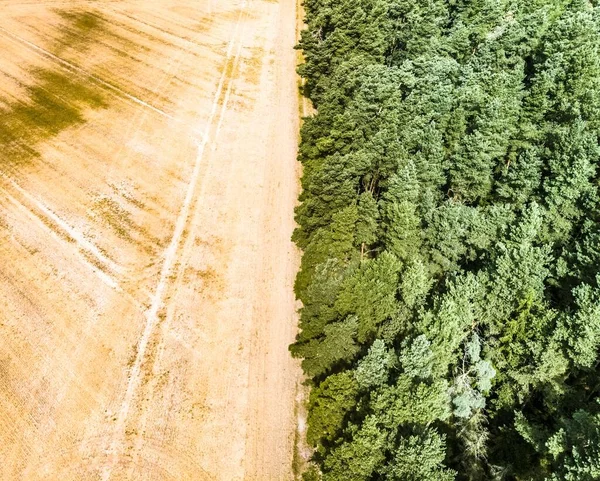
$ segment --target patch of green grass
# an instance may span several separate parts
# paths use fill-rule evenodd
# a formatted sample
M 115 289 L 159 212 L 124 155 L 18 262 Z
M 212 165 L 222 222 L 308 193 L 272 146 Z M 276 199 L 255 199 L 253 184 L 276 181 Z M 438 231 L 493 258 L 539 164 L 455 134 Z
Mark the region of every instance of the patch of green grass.
M 4 102 L 4 107 L 0 109 L 0 158 L 4 164 L 20 164 L 31 160 L 39 156 L 36 146 L 68 129 L 85 121 L 84 110 L 104 108 L 107 104 L 104 92 L 87 78 L 59 67 L 55 69 L 38 68 L 31 71 L 34 82 L 26 88 L 27 97 L 25 101 Z M 64 11 L 59 14 L 68 21 L 63 38 L 57 40 L 58 44 L 68 41 L 73 48 L 80 48 L 101 31 L 103 20 L 97 15 L 90 12 L 74 12 Z
M 53 46 L 49 49 L 56 55 L 63 57 L 67 51 L 75 50 L 80 52 L 84 52 L 98 42 L 99 37 L 107 32 L 109 23 L 105 21 L 104 17 L 97 12 L 90 10 L 83 10 L 75 8 L 67 10 L 63 9 L 55 9 L 56 14 L 61 17 L 63 21 L 60 26 L 60 34 L 55 40 Z
M 130 52 L 137 50 L 148 50 L 147 48 L 137 44 L 112 30 L 102 14 L 98 11 L 87 11 L 75 9 L 66 11 L 61 9 L 57 12 L 65 21 L 61 30 L 63 34 L 56 42 L 55 49 L 56 53 L 61 55 L 74 49 L 80 52 L 84 51 L 90 46 L 101 43 L 103 47 L 110 50 L 119 57 L 137 60 Z M 131 29 L 125 29 L 139 35 L 142 33 Z
M 68 23 L 70 28 L 82 33 L 86 33 L 99 28 L 104 20 L 99 15 L 90 11 L 75 11 L 71 10 L 69 11 L 61 10 L 57 13 Z
M 28 98 L 27 102 L 16 102 L 7 109 L 0 112 L 3 121 L 0 125 L 0 146 L 5 154 L 9 156 L 9 161 L 17 162 L 29 159 L 38 155 L 34 146 L 57 135 L 64 130 L 84 122 L 83 110 L 89 108 L 101 108 L 107 106 L 103 93 L 94 84 L 89 84 L 83 79 L 64 72 L 42 69 L 34 71 L 35 84 L 27 88 Z

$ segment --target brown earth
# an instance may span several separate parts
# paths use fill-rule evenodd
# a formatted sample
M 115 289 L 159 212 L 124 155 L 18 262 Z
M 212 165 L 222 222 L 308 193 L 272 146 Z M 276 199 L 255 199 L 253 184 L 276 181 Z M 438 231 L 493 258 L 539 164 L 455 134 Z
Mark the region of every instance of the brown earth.
M 26 1 L 0 0 L 0 480 L 224 480 L 293 480 L 292 457 L 296 422 L 294 408 L 300 371 L 286 350 L 297 329 L 292 285 L 298 258 L 291 241 L 294 207 L 298 191 L 296 155 L 298 117 L 294 45 L 296 22 L 296 0 L 220 0 Z

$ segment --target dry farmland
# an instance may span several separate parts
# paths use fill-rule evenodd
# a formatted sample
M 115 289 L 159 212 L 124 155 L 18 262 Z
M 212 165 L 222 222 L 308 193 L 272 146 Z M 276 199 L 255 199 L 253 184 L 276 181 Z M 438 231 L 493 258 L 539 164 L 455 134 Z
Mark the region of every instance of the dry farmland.
M 297 257 L 290 240 L 297 189 L 297 104 L 294 43 L 296 21 L 294 0 L 210 0 L 36 1 L 0 0 L 0 480 L 157 480 L 291 480 L 295 423 L 294 406 L 299 374 L 286 349 L 295 334 L 295 308 L 292 287 Z

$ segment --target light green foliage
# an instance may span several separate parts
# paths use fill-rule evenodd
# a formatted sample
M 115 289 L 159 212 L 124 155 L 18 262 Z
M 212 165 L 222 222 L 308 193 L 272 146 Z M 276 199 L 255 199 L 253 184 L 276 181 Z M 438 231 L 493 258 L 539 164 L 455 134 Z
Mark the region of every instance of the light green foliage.
M 420 335 L 411 342 L 404 341 L 403 346 L 400 356 L 400 361 L 403 369 L 407 376 L 414 378 L 427 379 L 431 377 L 434 358 L 431 348 L 431 344 L 424 335 Z
M 431 429 L 426 429 L 421 433 L 402 440 L 395 451 L 393 460 L 385 479 L 391 481 L 454 481 L 455 473 L 444 467 L 445 453 L 445 445 L 444 438 Z
M 323 441 L 333 441 L 342 430 L 346 415 L 356 406 L 358 393 L 360 384 L 354 379 L 350 371 L 346 371 L 329 377 L 317 388 L 310 393 L 307 440 L 314 445 Z
M 378 339 L 371 346 L 367 355 L 359 361 L 356 370 L 354 374 L 359 386 L 363 389 L 369 389 L 375 387 L 384 385 L 388 378 L 390 370 L 396 363 L 395 354 L 386 347 L 383 341 Z
M 452 401 L 454 406 L 453 414 L 459 418 L 471 418 L 475 412 L 482 410 L 486 406 L 485 396 L 491 388 L 491 381 L 495 377 L 496 373 L 490 362 L 481 358 L 481 343 L 478 335 L 475 333 L 470 341 L 466 342 L 463 359 L 459 364 L 458 370 L 458 374 L 455 379 L 451 392 L 453 397 Z
M 354 273 L 345 280 L 342 285 L 336 301 L 335 307 L 341 317 L 353 314 L 358 317 L 358 339 L 362 344 L 375 334 L 377 328 L 383 320 L 392 315 L 396 305 L 396 294 L 400 264 L 394 256 L 384 252 L 377 259 L 362 263 Z
M 521 302 L 513 315 L 504 323 L 497 339 L 493 341 L 494 347 L 490 354 L 499 373 L 495 380 L 497 399 L 493 401 L 498 405 L 508 407 L 524 402 L 533 389 L 544 388 L 558 393 L 564 390 L 564 376 L 568 368 L 568 362 L 562 350 L 561 330 L 557 329 L 556 313 L 542 304 L 537 303 L 529 293 Z
M 418 255 L 421 243 L 420 219 L 416 210 L 416 206 L 407 201 L 393 202 L 385 204 L 384 209 L 384 217 L 387 227 L 385 237 L 390 249 L 399 259 L 406 260 L 413 258 Z
M 545 217 L 543 212 L 535 203 L 523 211 L 521 220 L 513 226 L 512 231 L 508 238 L 497 244 L 494 255 L 489 264 L 489 292 L 486 298 L 486 304 L 489 310 L 487 314 L 490 320 L 492 332 L 495 332 L 497 326 L 503 325 L 510 316 L 517 308 L 521 300 L 529 296 L 538 301 L 543 298 L 546 280 L 549 273 L 548 266 L 552 259 L 549 245 L 538 246 L 536 242 L 540 234 Z
M 377 413 L 378 422 L 390 430 L 397 429 L 399 425 L 407 423 L 413 424 L 428 425 L 438 420 L 447 420 L 450 415 L 450 406 L 449 387 L 447 381 L 439 379 L 433 382 L 413 379 L 407 375 L 401 375 L 394 385 L 387 386 L 373 393 L 370 408 Z
M 568 237 L 574 221 L 581 217 L 584 200 L 593 194 L 595 189 L 593 182 L 597 167 L 595 164 L 600 154 L 596 133 L 587 131 L 586 127 L 582 122 L 577 122 L 568 129 L 555 130 L 549 142 L 552 147 L 547 159 L 549 175 L 543 185 L 548 212 L 547 236 L 551 239 L 563 240 Z
M 571 419 L 565 419 L 561 421 L 562 426 L 546 441 L 546 448 L 556 464 L 557 468 L 550 478 L 553 481 L 592 481 L 600 478 L 600 415 L 594 415 L 586 411 L 580 410 L 574 413 Z
M 361 246 L 361 251 L 364 256 L 364 246 L 368 246 L 375 243 L 377 240 L 377 235 L 379 216 L 378 206 L 372 194 L 368 192 L 364 192 L 359 196 L 358 207 L 358 216 L 355 236 L 356 240 L 356 244 Z
M 434 374 L 444 376 L 448 371 L 449 367 L 457 362 L 461 354 L 459 350 L 460 346 L 483 315 L 484 309 L 482 298 L 484 291 L 484 284 L 479 278 L 473 275 L 467 275 L 447 284 L 446 293 L 438 298 L 431 310 L 425 313 L 420 321 L 420 326 L 427 338 L 431 339 L 434 358 Z
M 413 308 L 422 304 L 425 300 L 429 292 L 432 287 L 433 281 L 430 276 L 424 263 L 417 259 L 408 264 L 402 274 L 401 273 L 399 290 L 401 295 L 402 302 L 409 308 Z
M 379 427 L 375 416 L 370 416 L 365 419 L 360 428 L 354 435 L 351 441 L 345 442 L 333 450 L 324 463 L 323 481 L 346 481 L 350 478 L 354 481 L 365 481 L 369 480 L 374 471 L 380 468 L 386 459 L 385 450 L 388 440 L 387 432 Z
M 399 259 L 406 260 L 414 258 L 418 255 L 421 243 L 421 221 L 417 209 L 419 190 L 419 185 L 414 164 L 410 161 L 399 174 L 392 176 L 388 181 L 388 187 L 380 202 L 385 226 L 384 237 L 387 246 Z
M 592 368 L 597 362 L 598 354 L 598 350 L 600 346 L 600 291 L 588 285 L 582 284 L 574 289 L 573 294 L 575 301 L 575 311 L 566 315 L 562 321 L 567 335 L 567 340 L 569 347 L 567 353 L 577 367 Z
M 321 479 L 321 475 L 319 470 L 318 467 L 313 464 L 312 463 L 304 473 L 302 473 L 302 481 L 320 481 Z
M 546 473 L 545 481 L 593 481 L 598 479 L 600 475 L 600 416 L 597 412 L 598 404 L 592 407 L 593 412 L 581 409 L 577 410 L 570 416 L 561 418 L 554 429 L 544 426 L 535 426 L 528 422 L 522 414 L 517 415 L 517 429 L 544 459 L 547 466 L 552 467 Z

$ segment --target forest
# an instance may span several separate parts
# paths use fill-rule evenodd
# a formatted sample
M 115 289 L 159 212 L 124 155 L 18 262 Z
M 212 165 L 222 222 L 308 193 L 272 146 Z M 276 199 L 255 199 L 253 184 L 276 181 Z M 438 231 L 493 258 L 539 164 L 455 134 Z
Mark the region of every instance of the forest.
M 590 481 L 600 479 L 600 202 L 598 165 L 600 158 L 600 0 L 304 0 L 307 27 L 298 45 L 305 59 L 298 71 L 305 81 L 303 91 L 317 111 L 303 123 L 299 158 L 303 166 L 302 192 L 296 214 L 298 226 L 293 238 L 304 253 L 294 289 L 302 304 L 299 334 L 290 351 L 301 360 L 309 387 L 307 441 L 314 450 L 304 481 L 531 481 Z

